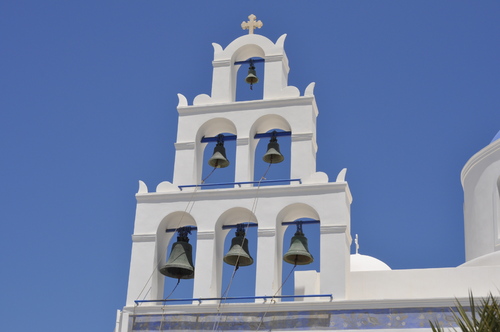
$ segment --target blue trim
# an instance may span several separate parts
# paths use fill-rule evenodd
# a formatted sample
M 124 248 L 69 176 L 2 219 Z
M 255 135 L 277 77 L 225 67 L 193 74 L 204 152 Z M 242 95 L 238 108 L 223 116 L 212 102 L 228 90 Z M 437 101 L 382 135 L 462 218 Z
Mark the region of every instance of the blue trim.
M 249 58 L 249 59 L 242 61 L 238 61 L 234 63 L 235 65 L 246 64 L 250 64 L 252 60 L 253 63 L 261 63 L 265 62 L 265 59 L 259 58 Z
M 289 222 L 282 222 L 281 225 L 286 225 L 301 224 L 319 224 L 320 222 L 320 220 L 307 220 L 303 221 L 299 219 L 300 220 L 297 220 Z
M 262 138 L 271 137 L 273 136 L 273 132 L 270 132 L 266 133 L 259 133 L 254 136 L 254 138 Z M 274 132 L 274 133 L 276 137 L 285 136 L 291 136 L 291 131 L 287 131 L 277 132 L 278 131 Z
M 280 179 L 276 180 L 271 180 L 253 181 L 233 182 L 213 183 L 209 184 L 187 185 L 182 185 L 177 187 L 182 191 L 183 188 L 198 187 L 209 187 L 213 186 L 232 185 L 237 185 L 241 187 L 242 184 L 266 184 L 270 183 L 287 182 L 298 182 L 302 185 L 301 179 Z
M 218 140 L 218 136 L 208 137 L 203 136 L 201 140 L 202 143 L 215 142 L 219 141 Z M 268 132 L 270 133 L 261 133 L 255 134 L 254 138 L 256 139 L 272 137 L 273 136 L 273 132 Z M 237 136 L 232 134 L 227 134 L 229 135 L 223 135 L 223 141 L 233 141 L 237 139 Z M 275 132 L 275 136 L 278 137 L 287 136 L 291 136 L 291 131 L 283 131 L 281 132 Z
M 268 299 L 283 298 L 301 298 L 324 297 L 329 297 L 330 301 L 334 299 L 332 294 L 318 294 L 316 295 L 287 295 L 265 296 L 252 296 L 230 297 L 224 297 L 202 298 L 195 298 L 173 299 L 146 300 L 136 300 L 134 301 L 137 305 L 141 303 L 148 303 L 159 302 L 163 303 L 168 302 L 183 302 L 190 301 L 188 302 L 197 301 L 201 304 L 203 301 L 220 300 L 236 300 L 259 299 L 264 299 L 266 302 Z
M 207 137 L 203 136 L 201 140 L 202 143 L 213 142 L 218 142 L 219 137 L 217 136 L 211 137 Z M 223 141 L 233 141 L 237 139 L 237 136 L 235 135 L 230 134 L 228 135 L 223 135 Z

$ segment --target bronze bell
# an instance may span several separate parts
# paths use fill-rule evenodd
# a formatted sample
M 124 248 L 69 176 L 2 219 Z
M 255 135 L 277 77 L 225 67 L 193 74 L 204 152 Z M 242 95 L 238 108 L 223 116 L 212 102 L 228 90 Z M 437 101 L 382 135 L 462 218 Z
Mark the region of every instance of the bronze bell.
M 268 162 L 266 163 L 274 164 L 282 162 L 284 160 L 284 156 L 280 153 L 280 149 L 276 136 L 276 132 L 274 131 L 272 136 L 268 145 L 267 151 L 263 157 L 263 161 Z
M 213 167 L 218 168 L 223 168 L 227 167 L 231 163 L 227 160 L 223 140 L 223 136 L 224 135 L 220 134 L 212 156 L 208 161 L 208 164 Z
M 309 253 L 308 246 L 308 242 L 307 238 L 303 234 L 301 225 L 297 224 L 297 231 L 294 235 L 291 240 L 290 248 L 283 258 L 285 262 L 296 265 L 306 265 L 311 263 L 314 261 L 313 256 Z
M 252 60 L 250 60 L 250 65 L 247 76 L 246 75 L 245 82 L 249 84 L 250 84 L 250 88 L 253 89 L 253 84 L 259 83 L 258 82 L 259 80 L 257 76 L 256 75 L 256 71 Z
M 227 254 L 224 257 L 224 262 L 230 265 L 237 266 L 248 266 L 253 264 L 253 259 L 250 255 L 248 249 L 248 240 L 245 236 L 245 232 L 242 224 L 238 224 L 237 230 L 235 236 L 232 240 L 231 247 Z
M 176 242 L 172 245 L 171 252 L 169 258 L 164 266 L 158 270 L 165 276 L 177 279 L 194 279 L 194 269 L 192 259 L 192 246 L 188 242 L 187 231 L 181 227 L 178 232 L 179 235 Z

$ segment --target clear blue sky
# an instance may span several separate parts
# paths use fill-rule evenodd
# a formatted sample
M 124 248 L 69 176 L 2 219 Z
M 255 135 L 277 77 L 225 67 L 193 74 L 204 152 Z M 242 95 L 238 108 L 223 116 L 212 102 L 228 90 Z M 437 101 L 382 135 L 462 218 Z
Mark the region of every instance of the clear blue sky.
M 244 33 L 239 26 L 253 12 L 265 25 L 258 32 L 274 41 L 284 33 L 288 34 L 285 45 L 290 64 L 289 84 L 302 90 L 314 80 L 318 109 L 318 170 L 328 173 L 332 181 L 344 166 L 354 199 L 352 206 L 352 233 L 360 235 L 361 253 L 377 257 L 396 269 L 458 266 L 464 261 L 461 169 L 468 159 L 491 141 L 500 128 L 500 1 L 433 1 L 216 1 L 208 2 L 151 0 L 141 1 L 0 1 L 0 120 L 1 182 L 0 283 L 2 329 L 6 330 L 75 331 L 112 331 L 116 312 L 125 301 L 138 179 L 143 181 L 153 190 L 159 182 L 172 179 L 177 117 L 177 93 L 182 93 L 191 101 L 198 94 L 211 92 L 213 41 L 225 46 Z

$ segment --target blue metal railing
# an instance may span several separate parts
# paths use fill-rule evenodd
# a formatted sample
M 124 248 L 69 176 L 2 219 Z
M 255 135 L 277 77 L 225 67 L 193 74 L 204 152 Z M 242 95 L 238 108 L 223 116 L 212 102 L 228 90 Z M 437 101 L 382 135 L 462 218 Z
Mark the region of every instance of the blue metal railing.
M 224 300 L 235 300 L 262 299 L 266 302 L 269 299 L 297 298 L 302 298 L 325 297 L 329 297 L 331 302 L 333 299 L 333 294 L 317 294 L 315 295 L 288 295 L 266 296 L 252 296 L 232 297 L 228 297 L 220 298 L 222 297 L 204 298 L 195 298 L 173 299 L 146 300 L 135 300 L 136 305 L 143 303 L 150 303 L 159 302 L 163 303 L 170 302 L 184 302 L 188 301 L 189 302 L 198 301 L 200 305 L 203 301 Z
M 288 182 L 299 182 L 301 185 L 301 179 L 280 179 L 276 180 L 269 180 L 253 181 L 233 182 L 211 183 L 207 184 L 189 185 L 181 185 L 177 187 L 182 191 L 183 188 L 202 187 L 211 187 L 215 186 L 232 185 L 237 185 L 241 187 L 241 185 L 246 184 L 267 184 L 271 183 Z

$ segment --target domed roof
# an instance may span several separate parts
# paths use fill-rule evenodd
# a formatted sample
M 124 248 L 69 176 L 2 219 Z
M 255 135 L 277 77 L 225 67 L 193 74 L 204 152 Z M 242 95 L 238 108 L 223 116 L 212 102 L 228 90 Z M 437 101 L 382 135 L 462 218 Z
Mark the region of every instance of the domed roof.
M 499 131 L 492 140 L 491 143 L 499 139 L 500 139 L 500 131 Z
M 357 253 L 350 255 L 351 270 L 352 272 L 359 271 L 374 271 L 391 270 L 391 268 L 385 263 L 380 260 L 373 257 Z

